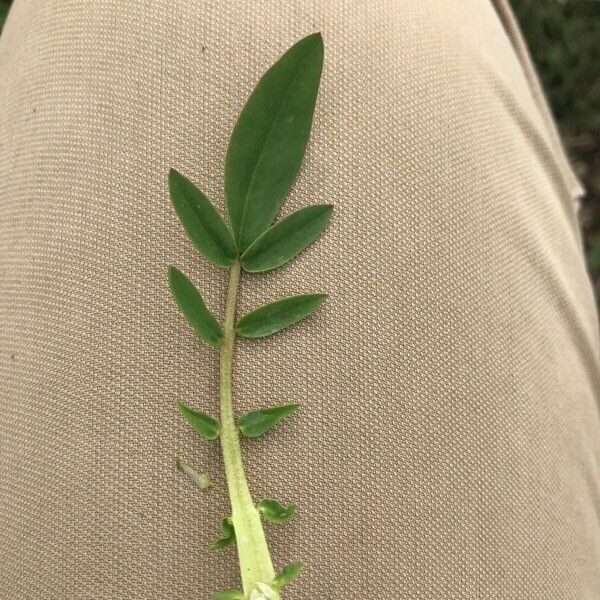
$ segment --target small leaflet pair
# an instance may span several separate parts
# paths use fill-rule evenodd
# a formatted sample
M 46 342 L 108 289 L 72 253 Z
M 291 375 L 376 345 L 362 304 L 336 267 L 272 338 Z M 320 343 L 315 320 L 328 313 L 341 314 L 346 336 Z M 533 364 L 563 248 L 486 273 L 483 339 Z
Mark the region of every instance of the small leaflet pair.
M 286 584 L 292 580 L 303 568 L 301 561 L 284 566 L 280 573 L 277 574 L 269 586 L 275 590 L 279 590 Z M 213 600 L 244 600 L 244 595 L 242 591 L 238 590 L 224 590 L 213 593 Z M 263 591 L 263 596 L 266 600 L 270 600 L 268 586 L 264 586 Z M 277 598 L 274 594 L 271 598 Z
M 186 177 L 174 169 L 170 171 L 168 181 L 172 205 L 189 238 L 202 256 L 216 267 L 240 268 L 250 274 L 265 272 L 284 265 L 317 239 L 329 221 L 333 207 L 329 204 L 317 204 L 302 208 L 273 223 L 302 163 L 310 132 L 323 62 L 323 43 L 320 34 L 313 34 L 302 39 L 289 49 L 262 77 L 243 108 L 230 139 L 225 164 L 225 191 L 228 219 L 224 220 L 207 197 Z M 245 338 L 262 338 L 273 334 L 309 316 L 324 302 L 326 295 L 308 292 L 266 304 L 240 318 L 235 325 L 235 333 Z M 199 291 L 186 275 L 174 266 L 169 268 L 170 289 L 179 308 L 197 335 L 211 347 L 220 348 L 224 335 L 223 328 L 207 307 Z M 265 433 L 299 408 L 299 404 L 287 404 L 248 412 L 237 419 L 236 425 L 245 437 L 254 438 Z M 214 417 L 178 402 L 178 407 L 182 415 L 201 437 L 210 440 L 220 437 L 221 425 Z M 279 600 L 278 590 L 302 569 L 302 563 L 290 563 L 270 582 L 258 582 L 249 599 Z M 256 507 L 264 519 L 273 523 L 282 523 L 294 515 L 295 504 L 283 505 L 273 498 L 263 498 Z M 224 548 L 236 542 L 232 519 L 228 517 L 221 522 L 222 537 L 213 544 L 212 549 Z M 240 590 L 225 590 L 214 594 L 214 600 L 240 600 L 246 597 Z
M 296 510 L 296 506 L 292 503 L 285 507 L 276 500 L 272 498 L 264 498 L 258 503 L 257 508 L 267 521 L 277 524 L 284 523 L 292 517 Z M 214 550 L 219 550 L 235 543 L 235 532 L 232 521 L 230 517 L 225 517 L 221 523 L 221 529 L 223 536 L 214 543 L 211 548 Z

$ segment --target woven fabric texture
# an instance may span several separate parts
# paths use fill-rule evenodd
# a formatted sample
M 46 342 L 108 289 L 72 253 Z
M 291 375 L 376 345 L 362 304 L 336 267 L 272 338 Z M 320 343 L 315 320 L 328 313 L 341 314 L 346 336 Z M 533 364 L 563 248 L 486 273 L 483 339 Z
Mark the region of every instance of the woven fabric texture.
M 343 598 L 597 600 L 600 596 L 600 455 L 598 323 L 576 223 L 577 184 L 566 162 L 516 32 L 506 21 L 506 4 L 477 0 L 222 1 L 16 0 L 0 42 L 0 600 L 194 600 L 239 583 L 235 551 L 209 552 L 228 507 L 218 446 L 201 441 L 175 412 L 176 398 L 209 412 L 216 412 L 217 354 L 197 340 L 173 304 L 165 278 L 168 264 L 189 272 L 215 313 L 222 316 L 227 274 L 199 258 L 170 209 L 165 177 L 171 165 L 189 176 L 223 210 L 223 163 L 230 132 L 248 94 L 267 67 L 296 40 L 319 29 L 325 38 L 326 61 L 308 155 L 282 213 L 316 202 L 334 202 L 336 211 L 326 234 L 286 268 L 242 281 L 240 312 L 284 295 L 312 291 L 329 292 L 327 304 L 306 322 L 264 341 L 240 341 L 236 352 L 235 401 L 239 410 L 298 400 L 303 410 L 265 437 L 243 444 L 249 479 L 255 498 L 267 495 L 299 504 L 291 523 L 267 528 L 276 565 L 303 559 L 308 568 L 284 593 L 288 600 Z M 174 469 L 176 456 L 214 475 L 215 489 L 203 494 Z

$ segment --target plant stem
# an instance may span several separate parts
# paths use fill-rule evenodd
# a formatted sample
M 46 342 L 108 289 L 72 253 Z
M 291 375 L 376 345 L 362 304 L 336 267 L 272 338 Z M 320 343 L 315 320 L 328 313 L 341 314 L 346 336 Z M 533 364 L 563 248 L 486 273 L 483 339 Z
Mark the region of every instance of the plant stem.
M 237 259 L 231 268 L 228 293 L 226 303 L 223 338 L 220 350 L 220 382 L 221 444 L 234 526 L 244 594 L 248 598 L 259 582 L 270 584 L 275 575 L 260 515 L 252 499 L 245 476 L 238 431 L 235 420 L 232 397 L 232 379 L 235 332 L 235 311 L 240 278 L 240 263 Z

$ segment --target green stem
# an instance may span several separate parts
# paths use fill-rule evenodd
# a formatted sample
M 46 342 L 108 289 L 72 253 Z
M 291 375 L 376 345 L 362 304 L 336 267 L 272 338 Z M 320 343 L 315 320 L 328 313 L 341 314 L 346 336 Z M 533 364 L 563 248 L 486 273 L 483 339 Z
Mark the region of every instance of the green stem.
M 235 314 L 240 275 L 240 264 L 238 260 L 231 266 L 229 288 L 226 303 L 223 339 L 220 350 L 220 380 L 221 444 L 234 526 L 244 594 L 248 598 L 259 582 L 270 584 L 275 575 L 260 515 L 252 499 L 245 476 L 238 431 L 235 421 L 232 397 L 232 379 L 235 332 Z

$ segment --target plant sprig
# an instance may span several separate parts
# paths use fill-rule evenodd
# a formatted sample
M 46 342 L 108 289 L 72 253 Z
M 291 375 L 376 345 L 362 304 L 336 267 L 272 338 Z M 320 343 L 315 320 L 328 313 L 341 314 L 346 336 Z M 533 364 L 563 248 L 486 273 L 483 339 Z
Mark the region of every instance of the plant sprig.
M 220 420 L 179 402 L 178 407 L 183 416 L 200 436 L 208 440 L 220 439 L 232 513 L 221 521 L 222 537 L 213 544 L 212 549 L 220 549 L 236 543 L 243 589 L 218 591 L 213 596 L 214 600 L 280 600 L 280 589 L 299 573 L 303 563 L 290 563 L 277 572 L 273 566 L 261 518 L 273 523 L 284 523 L 296 512 L 295 504 L 284 505 L 274 498 L 264 498 L 257 504 L 253 501 L 245 475 L 240 444 L 240 433 L 250 439 L 262 435 L 298 409 L 295 403 L 253 410 L 235 419 L 232 395 L 233 351 L 236 336 L 259 338 L 271 335 L 309 316 L 324 302 L 325 295 L 312 293 L 298 295 L 268 303 L 236 320 L 236 308 L 241 272 L 260 273 L 284 265 L 314 241 L 327 225 L 332 211 L 332 205 L 318 204 L 303 208 L 272 224 L 300 168 L 310 132 L 323 63 L 323 43 L 319 33 L 303 38 L 287 51 L 262 77 L 243 108 L 230 139 L 225 166 L 225 188 L 228 222 L 224 221 L 207 197 L 185 176 L 172 169 L 169 175 L 169 186 L 173 207 L 190 239 L 202 256 L 216 266 L 229 268 L 229 286 L 226 299 L 224 320 L 221 325 L 207 307 L 200 293 L 187 276 L 173 266 L 169 271 L 169 283 L 176 303 L 198 336 L 220 352 Z

